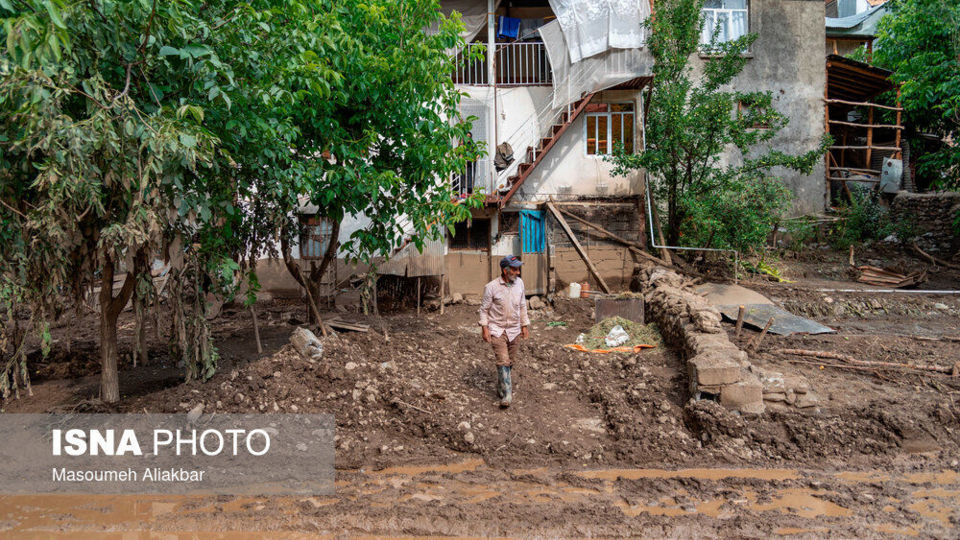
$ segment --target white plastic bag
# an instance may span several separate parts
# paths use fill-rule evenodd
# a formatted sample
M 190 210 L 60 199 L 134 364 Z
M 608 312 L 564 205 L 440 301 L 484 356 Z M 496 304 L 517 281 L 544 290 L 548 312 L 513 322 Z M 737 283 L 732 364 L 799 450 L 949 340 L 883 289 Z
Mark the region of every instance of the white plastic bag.
M 620 324 L 611 329 L 605 338 L 605 344 L 609 347 L 615 347 L 627 342 L 630 338 L 626 331 L 622 327 Z

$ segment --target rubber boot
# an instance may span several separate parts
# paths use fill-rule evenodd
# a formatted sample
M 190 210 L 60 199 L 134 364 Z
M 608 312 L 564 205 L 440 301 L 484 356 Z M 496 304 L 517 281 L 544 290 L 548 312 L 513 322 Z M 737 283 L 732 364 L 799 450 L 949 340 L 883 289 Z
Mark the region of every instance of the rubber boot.
M 499 366 L 499 370 L 502 370 L 502 376 L 504 392 L 503 396 L 501 397 L 500 406 L 503 408 L 509 407 L 512 402 L 512 391 L 511 368 L 510 366 Z
M 497 385 L 496 389 L 498 398 L 503 399 L 505 395 L 504 381 L 504 377 L 506 370 L 506 366 L 497 366 Z

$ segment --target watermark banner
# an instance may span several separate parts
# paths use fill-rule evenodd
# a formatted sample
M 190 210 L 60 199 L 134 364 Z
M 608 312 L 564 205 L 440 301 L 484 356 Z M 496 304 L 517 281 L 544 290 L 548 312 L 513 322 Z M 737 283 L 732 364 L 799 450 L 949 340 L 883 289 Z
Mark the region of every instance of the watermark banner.
M 325 495 L 334 493 L 334 419 L 332 415 L 285 414 L 216 414 L 194 417 L 183 414 L 0 414 L 0 494 L 40 493 L 223 494 L 252 495 Z

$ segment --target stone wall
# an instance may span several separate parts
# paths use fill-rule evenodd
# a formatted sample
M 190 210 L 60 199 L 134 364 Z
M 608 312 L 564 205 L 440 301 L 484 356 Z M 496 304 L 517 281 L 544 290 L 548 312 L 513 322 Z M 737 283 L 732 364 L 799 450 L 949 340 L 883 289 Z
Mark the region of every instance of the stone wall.
M 960 192 L 913 193 L 901 191 L 894 198 L 891 204 L 891 213 L 894 219 L 904 219 L 915 224 L 920 235 L 917 241 L 921 248 L 932 253 L 951 255 L 960 250 L 960 236 L 954 232 L 954 223 L 960 215 Z
M 659 327 L 664 340 L 669 344 L 682 350 L 686 361 L 691 394 L 697 398 L 715 398 L 726 408 L 748 414 L 760 414 L 764 411 L 763 386 L 758 377 L 753 373 L 746 353 L 730 341 L 721 326 L 721 315 L 715 307 L 709 305 L 703 297 L 692 290 L 681 275 L 662 267 L 652 266 L 644 269 L 644 297 L 647 307 L 647 314 Z

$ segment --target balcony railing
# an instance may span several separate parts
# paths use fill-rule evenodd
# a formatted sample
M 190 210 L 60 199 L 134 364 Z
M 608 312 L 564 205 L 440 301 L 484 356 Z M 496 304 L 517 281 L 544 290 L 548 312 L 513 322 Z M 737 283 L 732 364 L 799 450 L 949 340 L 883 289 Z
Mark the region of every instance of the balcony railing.
M 527 86 L 552 85 L 552 72 L 544 44 L 540 42 L 513 43 L 497 44 L 495 61 L 496 75 L 497 86 Z M 469 85 L 488 85 L 486 57 L 472 61 L 467 60 L 470 53 L 485 45 L 481 43 L 472 43 L 467 45 L 458 57 L 458 66 L 453 78 L 456 84 Z

